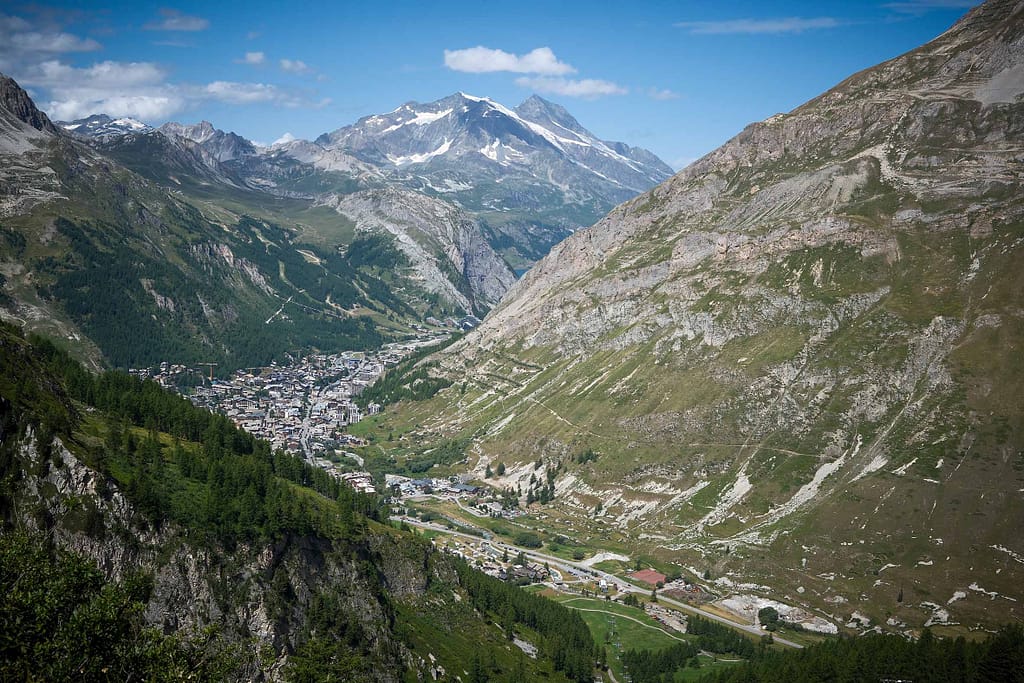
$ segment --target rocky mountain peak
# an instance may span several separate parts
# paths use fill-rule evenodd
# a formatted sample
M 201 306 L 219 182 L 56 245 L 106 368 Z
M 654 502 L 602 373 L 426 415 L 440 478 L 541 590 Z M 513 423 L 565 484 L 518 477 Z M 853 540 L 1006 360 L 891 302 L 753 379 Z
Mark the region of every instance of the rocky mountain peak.
M 25 90 L 19 86 L 15 80 L 3 74 L 0 74 L 0 108 L 5 109 L 23 122 L 38 130 L 56 134 L 60 131 L 50 120 L 47 115 L 38 109 Z
M 214 127 L 212 123 L 205 120 L 192 124 L 184 124 L 176 122 L 169 122 L 164 124 L 159 127 L 160 131 L 166 134 L 172 134 L 192 141 L 201 144 L 207 141 L 218 133 L 225 134 Z
M 546 100 L 537 95 L 532 95 L 515 108 L 515 112 L 526 120 L 552 128 L 551 123 L 574 133 L 589 134 L 586 130 L 564 107 Z
M 208 121 L 203 120 L 198 123 L 189 125 L 173 122 L 166 123 L 159 127 L 159 131 L 164 134 L 184 139 L 199 145 L 207 153 L 218 162 L 224 162 L 255 154 L 257 151 L 252 142 L 232 132 L 226 132 L 216 128 Z
M 320 136 L 316 142 L 329 149 L 339 150 L 383 169 L 412 188 L 434 194 L 450 195 L 471 210 L 497 213 L 499 222 L 508 221 L 508 215 L 529 211 L 545 224 L 544 230 L 559 233 L 591 224 L 602 212 L 671 176 L 671 169 L 652 154 L 601 140 L 581 126 L 564 108 L 537 97 L 526 100 L 517 111 L 488 98 L 458 92 L 431 103 L 408 102 L 387 113 L 364 117 L 354 124 Z M 538 209 L 550 203 L 551 194 L 564 197 L 550 217 L 536 213 Z

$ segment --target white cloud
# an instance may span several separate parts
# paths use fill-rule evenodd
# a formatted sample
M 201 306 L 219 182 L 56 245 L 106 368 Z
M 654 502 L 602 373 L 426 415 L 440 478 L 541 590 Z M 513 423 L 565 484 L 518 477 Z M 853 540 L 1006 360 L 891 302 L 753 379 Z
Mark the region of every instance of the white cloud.
M 548 93 L 572 97 L 579 97 L 589 99 L 612 95 L 623 95 L 627 93 L 627 89 L 612 82 L 595 79 L 585 79 L 577 80 L 561 78 L 539 77 L 532 78 L 526 77 L 518 77 L 515 82 L 518 86 L 542 93 Z
M 282 59 L 278 62 L 281 69 L 289 73 L 302 74 L 310 73 L 313 69 L 300 60 Z
M 326 106 L 330 100 L 313 101 L 311 92 L 282 88 L 269 84 L 220 81 L 202 84 L 168 82 L 169 73 L 156 63 L 105 60 L 86 66 L 72 66 L 59 57 L 60 53 L 79 52 L 99 49 L 100 45 L 92 40 L 40 26 L 23 18 L 0 13 L 0 71 L 10 74 L 31 91 L 38 104 L 56 120 L 69 120 L 100 112 L 115 116 L 128 116 L 150 122 L 162 121 L 179 112 L 207 101 L 217 101 L 240 105 L 260 104 L 289 108 Z M 210 24 L 204 19 L 186 16 L 174 11 L 161 10 L 164 22 L 160 28 L 177 31 L 200 30 Z M 242 63 L 258 65 L 267 61 L 264 52 L 245 52 Z
M 211 99 L 231 104 L 245 105 L 254 104 L 268 104 L 289 108 L 310 108 L 317 109 L 325 107 L 332 101 L 327 97 L 317 101 L 312 101 L 303 94 L 268 84 L 221 81 L 215 81 L 201 87 L 189 89 L 189 95 L 196 99 Z
M 48 60 L 25 70 L 19 79 L 23 85 L 46 91 L 46 99 L 39 104 L 56 120 L 69 120 L 100 112 L 115 116 L 128 116 L 147 121 L 164 120 L 192 105 L 211 100 L 238 105 L 265 104 L 288 108 L 308 107 L 319 108 L 327 105 L 330 100 L 312 101 L 305 94 L 262 83 L 216 81 L 201 85 L 167 83 L 167 72 L 156 64 L 145 62 L 126 62 L 104 61 L 85 68 L 73 67 L 57 60 Z
M 100 49 L 101 45 L 93 39 L 83 39 L 64 32 L 49 33 L 29 32 L 5 37 L 8 50 L 16 51 L 22 53 L 32 52 L 41 53 L 59 53 L 92 51 Z
M 678 99 L 681 98 L 679 94 L 669 89 L 662 89 L 651 87 L 645 91 L 649 97 L 656 100 L 663 101 Z
M 114 96 L 99 95 L 82 99 L 69 98 L 51 102 L 44 107 L 51 118 L 64 121 L 83 118 L 95 113 L 105 113 L 114 117 L 128 117 L 148 121 L 164 120 L 183 109 L 185 105 L 184 100 L 172 94 L 166 95 L 154 95 L 141 94 L 129 96 L 113 95 Z
M 20 79 L 24 84 L 45 89 L 49 97 L 49 103 L 40 103 L 53 118 L 60 120 L 80 118 L 95 113 L 105 113 L 115 116 L 128 116 L 145 120 L 153 120 L 166 117 L 184 108 L 187 100 L 177 89 L 165 83 L 166 73 L 155 64 L 146 62 L 133 63 L 106 61 L 84 68 L 73 67 L 56 60 L 48 60 L 27 69 Z
M 258 52 L 246 52 L 244 56 L 241 60 L 237 60 L 235 62 L 252 65 L 259 65 L 265 63 L 265 53 L 257 51 Z
M 282 98 L 282 92 L 275 86 L 261 83 L 246 83 L 223 81 L 213 81 L 202 88 L 202 93 L 213 99 L 234 104 L 248 104 L 264 102 L 273 102 Z
M 71 87 L 125 89 L 141 86 L 159 84 L 166 78 L 166 72 L 155 64 L 148 62 L 126 62 L 104 61 L 85 68 L 76 68 L 55 60 L 49 60 L 38 65 L 38 70 L 36 75 L 27 80 L 30 84 L 53 88 L 67 88 Z
M 800 33 L 806 31 L 833 28 L 840 26 L 842 22 L 834 17 L 803 18 L 799 17 L 788 17 L 784 18 L 756 19 L 740 19 L 732 20 L 679 22 L 674 25 L 679 28 L 688 29 L 691 34 L 771 34 Z
M 547 75 L 563 75 L 577 72 L 572 66 L 559 61 L 551 49 L 547 47 L 540 47 L 520 56 L 500 50 L 478 46 L 471 48 L 456 50 L 444 50 L 444 64 L 451 70 L 470 73 L 508 72 Z
M 286 132 L 280 137 L 271 144 L 275 145 L 282 144 L 290 142 L 295 140 L 297 138 L 289 132 Z
M 26 20 L 20 17 L 16 16 L 0 14 L 0 33 L 6 36 L 16 31 L 28 31 L 32 29 L 32 25 Z
M 21 17 L 0 14 L 0 65 L 9 70 L 13 64 L 63 53 L 96 51 L 102 47 L 98 42 L 90 38 L 84 38 L 56 30 L 40 30 Z
M 166 8 L 159 9 L 162 19 L 145 24 L 142 29 L 149 30 L 193 32 L 205 30 L 209 28 L 210 24 L 209 20 L 201 17 L 185 15 L 178 10 Z

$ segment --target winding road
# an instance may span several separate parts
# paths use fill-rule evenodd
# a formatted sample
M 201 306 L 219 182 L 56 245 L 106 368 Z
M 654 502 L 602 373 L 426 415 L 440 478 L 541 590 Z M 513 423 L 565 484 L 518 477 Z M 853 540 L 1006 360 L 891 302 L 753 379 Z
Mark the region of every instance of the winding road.
M 574 562 L 533 550 L 492 541 L 491 545 L 499 551 L 507 549 L 512 556 L 521 551 L 528 558 L 561 570 L 564 576 L 567 574 L 577 578 L 585 577 L 604 580 L 617 584 L 622 591 L 646 595 L 650 595 L 650 589 L 638 586 L 621 577 Z M 759 637 L 766 634 L 756 625 L 738 623 L 711 612 L 703 610 L 659 594 L 658 599 L 659 604 L 667 605 L 687 613 L 694 614 Z M 423 522 L 403 517 L 402 520 L 411 525 L 460 537 L 477 542 L 483 541 L 480 537 L 452 530 L 442 525 L 430 522 Z M 773 634 L 774 642 L 789 647 L 799 649 L 804 648 L 800 644 Z

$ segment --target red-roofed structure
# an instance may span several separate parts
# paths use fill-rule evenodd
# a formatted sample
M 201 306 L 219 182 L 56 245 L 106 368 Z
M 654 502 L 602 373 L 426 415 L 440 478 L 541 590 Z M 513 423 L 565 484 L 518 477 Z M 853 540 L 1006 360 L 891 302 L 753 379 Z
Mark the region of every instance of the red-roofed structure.
M 629 574 L 630 577 L 654 587 L 659 583 L 665 583 L 667 576 L 652 569 L 646 569 Z

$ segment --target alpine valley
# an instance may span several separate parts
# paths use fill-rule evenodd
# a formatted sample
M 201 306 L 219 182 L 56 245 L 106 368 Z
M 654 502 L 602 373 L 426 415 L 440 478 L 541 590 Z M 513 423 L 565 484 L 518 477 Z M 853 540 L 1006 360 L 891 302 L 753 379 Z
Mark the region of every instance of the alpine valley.
M 515 285 L 479 328 L 435 358 L 434 372 L 455 384 L 428 403 L 408 404 L 379 417 L 381 432 L 414 428 L 410 441 L 384 450 L 391 458 L 438 439 L 464 438 L 477 477 L 503 464 L 491 485 L 546 500 L 545 471 L 557 472 L 552 499 L 537 511 L 538 529 L 628 556 L 640 554 L 730 590 L 773 596 L 855 630 L 912 630 L 939 624 L 974 629 L 1023 618 L 1024 512 L 1024 279 L 1024 165 L 1024 11 L 1018 2 L 986 2 L 930 44 L 853 76 L 793 111 L 757 123 L 653 190 L 616 208 L 597 224 L 562 241 Z
M 462 92 L 367 117 L 316 137 L 259 144 L 206 122 L 152 124 L 103 113 L 55 122 L 13 78 L 0 77 L 0 680 L 503 682 L 1020 681 L 1024 665 L 1024 33 L 1024 1 L 986 0 L 928 44 L 854 75 L 790 112 L 759 121 L 677 174 L 647 150 L 596 137 L 563 108 L 534 94 L 515 108 Z M 516 87 L 625 89 L 606 81 L 559 79 L 577 71 L 543 47 L 521 56 L 483 47 L 444 53 L 466 73 L 517 72 Z M 141 30 L 197 34 L 214 23 L 167 8 Z M 0 35 L 25 50 L 46 41 L 27 20 L 0 14 Z M 100 42 L 59 32 L 56 42 L 82 53 L 100 49 Z M 263 52 L 246 52 L 236 68 L 273 68 Z M 306 63 L 280 59 L 280 72 L 316 79 Z M 128 67 L 110 60 L 92 68 L 105 77 Z M 210 95 L 182 81 L 167 92 Z
M 459 94 L 429 105 L 408 104 L 387 115 L 370 117 L 312 142 L 295 140 L 265 149 L 205 122 L 191 126 L 169 123 L 154 129 L 135 120 L 98 115 L 54 126 L 11 78 L 0 82 L 3 172 L 2 187 L 4 316 L 70 341 L 82 358 L 119 367 L 152 365 L 165 360 L 218 363 L 224 369 L 265 364 L 289 351 L 319 348 L 372 348 L 408 333 L 423 320 L 483 316 L 510 287 L 515 277 L 509 261 L 521 268 L 545 253 L 554 242 L 670 175 L 670 168 L 646 151 L 596 139 L 560 107 L 533 96 L 515 112 L 489 100 Z

